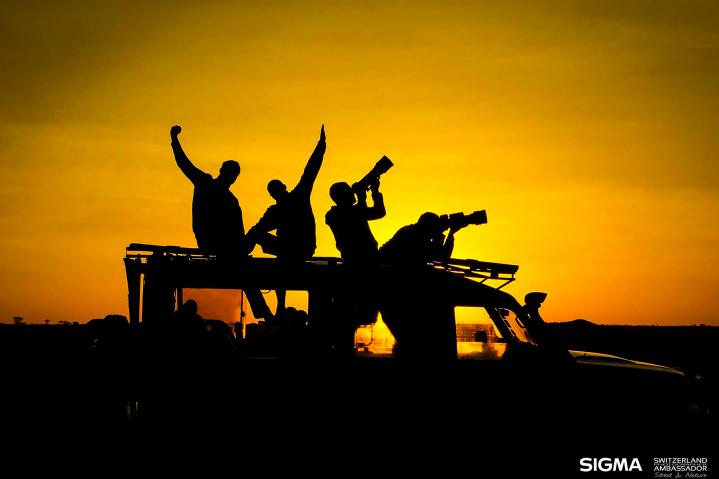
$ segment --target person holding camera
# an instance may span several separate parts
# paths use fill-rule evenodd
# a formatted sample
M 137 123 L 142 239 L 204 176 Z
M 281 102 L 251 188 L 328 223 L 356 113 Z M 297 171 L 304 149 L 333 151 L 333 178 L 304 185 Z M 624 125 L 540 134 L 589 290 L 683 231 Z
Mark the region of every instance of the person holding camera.
M 445 261 L 450 259 L 454 246 L 454 233 L 470 225 L 479 225 L 487 223 L 486 210 L 479 210 L 469 214 L 457 213 L 439 216 L 435 213 L 427 212 L 421 215 L 417 223 L 403 227 L 379 250 L 381 262 L 389 264 L 397 263 L 410 264 L 421 264 L 433 261 Z M 449 229 L 446 239 L 443 233 Z
M 442 261 L 450 259 L 454 246 L 454 235 L 462 226 L 458 224 L 449 225 L 447 221 L 435 213 L 427 212 L 421 215 L 417 223 L 405 226 L 399 229 L 392 238 L 379 249 L 380 263 L 393 264 L 397 263 L 406 264 L 422 264 L 432 261 Z M 449 232 L 445 238 L 444 232 L 449 227 Z
M 367 189 L 363 184 L 357 183 L 351 187 L 345 182 L 339 182 L 332 185 L 330 189 L 330 197 L 335 203 L 327 213 L 325 219 L 326 223 L 332 231 L 335 238 L 337 248 L 340 252 L 342 259 L 349 264 L 361 264 L 376 263 L 378 251 L 378 244 L 372 233 L 368 222 L 382 218 L 386 215 L 386 211 L 382 195 L 379 191 L 379 177 L 377 176 L 370 181 L 369 186 L 374 206 L 368 207 L 367 202 Z
M 348 275 L 343 286 L 335 298 L 335 306 L 342 312 L 338 315 L 346 320 L 335 324 L 333 342 L 337 345 L 346 346 L 349 351 L 354 343 L 354 332 L 362 324 L 372 324 L 376 321 L 379 305 L 371 299 L 372 295 L 366 287 L 372 283 L 376 273 L 372 267 L 377 264 L 378 244 L 369 227 L 369 221 L 380 219 L 386 215 L 383 196 L 379 191 L 379 175 L 364 178 L 352 186 L 345 182 L 337 182 L 330 187 L 330 196 L 335 203 L 326 214 L 325 221 L 334 234 L 336 245 L 347 267 Z M 370 208 L 367 204 L 367 189 L 370 189 L 373 203 Z
M 456 340 L 453 316 L 446 316 L 441 310 L 446 304 L 436 304 L 431 308 L 423 299 L 437 295 L 456 298 L 458 294 L 472 294 L 475 289 L 488 287 L 472 281 L 461 279 L 446 271 L 436 269 L 428 265 L 429 261 L 450 261 L 454 246 L 454 233 L 471 224 L 486 224 L 486 212 L 479 211 L 468 215 L 461 213 L 440 216 L 431 212 L 423 213 L 416 223 L 401 227 L 391 239 L 379 249 L 379 260 L 383 275 L 379 276 L 381 297 L 378 302 L 383 320 L 396 340 L 395 353 L 406 359 L 425 361 L 436 352 L 441 355 L 443 351 L 452 351 L 454 346 L 447 346 L 446 340 L 453 345 Z

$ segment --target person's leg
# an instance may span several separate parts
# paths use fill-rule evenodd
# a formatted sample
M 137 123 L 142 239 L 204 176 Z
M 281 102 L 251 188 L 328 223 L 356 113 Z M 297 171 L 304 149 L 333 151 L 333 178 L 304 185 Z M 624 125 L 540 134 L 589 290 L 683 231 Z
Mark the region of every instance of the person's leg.
M 279 242 L 278 237 L 270 233 L 265 233 L 256 238 L 256 243 L 260 245 L 264 253 L 277 256 L 279 253 Z M 279 317 L 284 311 L 285 307 L 286 294 L 285 290 L 276 289 L 277 302 L 277 306 L 275 314 L 275 317 Z
M 277 256 L 282 271 L 294 270 L 302 267 L 307 258 L 301 256 L 290 254 L 281 254 Z M 279 316 L 283 314 L 286 306 L 286 289 L 278 288 L 276 291 L 277 303 L 276 316 Z M 263 248 L 266 253 L 268 251 Z
M 278 256 L 280 249 L 278 237 L 270 233 L 265 233 L 256 238 L 256 243 L 260 245 L 264 253 L 273 255 Z
M 280 317 L 284 313 L 286 300 L 286 289 L 277 289 L 276 292 L 277 302 L 277 306 L 275 316 Z
M 274 318 L 260 290 L 256 288 L 247 288 L 245 291 L 253 316 L 257 319 L 273 320 Z

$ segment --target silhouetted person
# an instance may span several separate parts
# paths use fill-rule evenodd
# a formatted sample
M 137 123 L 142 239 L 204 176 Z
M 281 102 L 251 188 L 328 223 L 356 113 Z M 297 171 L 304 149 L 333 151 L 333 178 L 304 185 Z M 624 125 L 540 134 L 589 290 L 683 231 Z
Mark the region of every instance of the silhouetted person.
M 237 199 L 230 190 L 230 186 L 235 182 L 240 173 L 240 164 L 232 159 L 224 162 L 217 177 L 213 178 L 193 165 L 183 150 L 178 138 L 182 128 L 176 124 L 170 131 L 172 148 L 178 167 L 194 185 L 192 212 L 193 229 L 199 249 L 204 252 L 214 254 L 222 258 L 244 259 L 251 252 L 245 233 L 241 207 Z M 256 289 L 245 290 L 255 318 L 263 318 L 272 316 L 260 291 Z
M 383 218 L 386 214 L 383 197 L 379 190 L 379 177 L 370 186 L 373 203 L 372 207 L 367 207 L 367 191 L 360 187 L 356 188 L 350 187 L 348 183 L 342 182 L 333 184 L 330 189 L 330 196 L 336 205 L 329 210 L 325 218 L 327 224 L 331 229 L 335 238 L 336 246 L 345 262 L 355 264 L 376 263 L 378 251 L 378 244 L 369 227 L 369 221 Z
M 314 184 L 322 164 L 326 146 L 326 139 L 323 125 L 319 140 L 309 159 L 302 175 L 297 185 L 289 192 L 286 185 L 278 179 L 271 180 L 268 184 L 267 189 L 271 197 L 275 200 L 275 204 L 270 206 L 256 225 L 251 228 L 247 235 L 262 246 L 263 250 L 282 259 L 304 261 L 312 256 L 316 248 L 315 222 L 310 199 Z M 276 229 L 276 235 L 269 234 Z
M 198 305 L 196 301 L 189 299 L 182 305 L 181 305 L 175 313 L 175 320 L 176 326 L 186 330 L 196 331 L 204 331 L 203 318 L 198 313 Z
M 378 244 L 372 233 L 368 221 L 385 217 L 386 213 L 382 195 L 379 191 L 379 178 L 375 177 L 370 184 L 373 202 L 372 208 L 367 206 L 367 188 L 356 183 L 352 188 L 345 182 L 334 183 L 330 189 L 330 196 L 336 205 L 327 212 L 325 220 L 333 232 L 337 247 L 348 268 L 348 282 L 337 295 L 335 299 L 337 308 L 341 311 L 338 315 L 343 320 L 334 326 L 334 343 L 350 351 L 354 342 L 354 332 L 359 325 L 375 323 L 379 306 L 369 298 L 373 297 L 366 288 L 367 284 L 372 282 L 375 273 L 371 267 L 377 264 Z
M 183 355 L 190 352 L 199 353 L 204 344 L 205 328 L 203 319 L 198 313 L 198 306 L 195 300 L 188 300 L 175 311 L 173 320 L 169 326 L 169 335 L 172 343 L 170 348 L 178 355 Z
M 446 260 L 450 258 L 454 247 L 454 235 L 460 228 L 454 226 L 450 228 L 446 239 L 443 232 L 448 228 L 435 213 L 428 212 L 421 215 L 417 223 L 405 226 L 399 229 L 391 239 L 380 248 L 379 253 L 381 263 L 395 264 L 396 263 L 418 265 L 437 260 Z
M 178 136 L 181 131 L 181 127 L 176 125 L 170 129 L 171 143 L 177 165 L 194 186 L 192 209 L 192 218 L 193 230 L 199 248 L 206 252 L 216 254 L 248 254 L 241 208 L 237 199 L 230 190 L 230 186 L 235 182 L 240 173 L 240 164 L 233 160 L 224 161 L 220 169 L 219 175 L 215 178 L 194 166 L 185 153 L 179 141 Z
M 232 330 L 228 324 L 221 320 L 209 319 L 204 321 L 206 332 L 206 344 L 205 346 L 207 355 L 216 359 L 221 358 L 227 358 L 236 352 L 236 347 Z
M 448 317 L 441 303 L 433 302 L 433 298 L 437 291 L 429 285 L 438 278 L 438 285 L 443 284 L 440 273 L 427 266 L 428 262 L 450 259 L 454 245 L 454 233 L 460 228 L 453 225 L 445 239 L 444 231 L 449 227 L 437 214 L 428 212 L 421 215 L 417 223 L 405 226 L 399 229 L 392 238 L 379 249 L 379 260 L 381 264 L 396 266 L 387 273 L 396 277 L 393 282 L 395 288 L 390 295 L 385 295 L 381 305 L 382 318 L 396 339 L 396 350 L 402 357 L 423 360 L 434 355 L 449 357 L 445 354 L 452 351 L 451 341 L 455 341 L 448 332 L 450 329 L 448 321 L 439 321 L 436 325 L 433 318 L 444 318 Z
M 315 222 L 310 199 L 314 183 L 321 168 L 326 147 L 326 138 L 323 124 L 319 140 L 309 159 L 298 183 L 290 192 L 282 181 L 274 179 L 268 183 L 267 190 L 276 203 L 268 208 L 258 223 L 248 231 L 248 237 L 252 245 L 259 244 L 266 253 L 276 255 L 281 261 L 291 265 L 300 263 L 312 257 L 316 248 Z M 278 313 L 283 311 L 285 295 L 284 290 L 277 290 L 278 302 Z M 275 229 L 276 235 L 270 234 Z

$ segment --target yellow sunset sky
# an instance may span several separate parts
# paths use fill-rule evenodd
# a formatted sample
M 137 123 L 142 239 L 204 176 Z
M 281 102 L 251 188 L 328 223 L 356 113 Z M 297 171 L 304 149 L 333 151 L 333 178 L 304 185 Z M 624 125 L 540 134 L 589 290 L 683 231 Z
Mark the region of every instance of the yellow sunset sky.
M 0 323 L 21 315 L 28 321 L 84 321 L 111 313 L 127 314 L 123 250 L 131 242 L 195 246 L 191 225 L 192 186 L 173 162 L 168 133 L 171 124 L 183 125 L 182 144 L 195 165 L 216 176 L 222 160 L 238 159 L 243 171 L 232 189 L 242 205 L 246 228 L 254 224 L 271 201 L 264 186 L 275 177 L 294 186 L 317 139 L 321 123 L 326 125 L 328 150 L 312 196 L 318 232 L 318 256 L 338 255 L 323 216 L 332 204 L 327 192 L 334 181 L 357 181 L 385 153 L 396 165 L 381 180 L 389 214 L 371 225 L 380 245 L 426 210 L 445 213 L 486 209 L 490 223 L 458 232 L 455 257 L 520 264 L 517 281 L 506 290 L 520 297 L 531 290 L 550 293 L 542 312 L 548 322 L 583 318 L 606 324 L 719 324 L 714 305 L 719 288 L 719 3 L 712 1 L 511 1 L 491 2 L 221 2 L 209 1 L 3 2 L 0 41 Z

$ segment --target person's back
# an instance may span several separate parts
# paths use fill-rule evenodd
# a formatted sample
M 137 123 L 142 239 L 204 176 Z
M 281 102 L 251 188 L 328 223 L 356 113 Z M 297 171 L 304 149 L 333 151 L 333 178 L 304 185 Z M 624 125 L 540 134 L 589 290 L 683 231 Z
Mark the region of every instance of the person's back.
M 387 264 L 397 263 L 418 265 L 437 260 L 447 260 L 451 255 L 454 244 L 454 230 L 450 230 L 449 235 L 445 238 L 443 232 L 446 227 L 442 225 L 438 215 L 429 212 L 421 215 L 417 223 L 405 226 L 399 229 L 391 239 L 381 247 L 379 251 L 380 261 Z
M 386 242 L 379 250 L 380 261 L 384 263 L 406 263 L 419 264 L 427 261 L 428 242 L 426 237 L 416 224 L 412 224 L 400 228 L 391 239 Z
M 284 199 L 269 208 L 276 209 L 275 214 L 277 218 L 277 235 L 280 251 L 279 257 L 299 258 L 303 259 L 311 257 L 314 253 L 316 248 L 316 225 L 310 199 L 311 190 L 295 188 Z
M 193 226 L 193 231 L 200 249 L 212 252 L 223 252 L 235 249 L 241 250 L 244 242 L 245 233 L 241 208 L 237 199 L 230 190 L 221 185 L 208 174 L 203 173 L 204 177 L 195 183 L 192 206 Z

